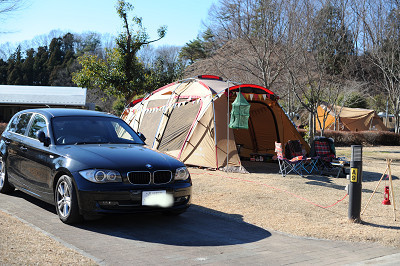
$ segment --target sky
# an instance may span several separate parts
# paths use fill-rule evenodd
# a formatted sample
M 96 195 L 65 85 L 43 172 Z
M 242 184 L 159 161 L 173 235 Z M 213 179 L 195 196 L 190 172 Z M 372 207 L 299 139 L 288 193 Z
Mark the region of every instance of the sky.
M 116 36 L 122 29 L 122 23 L 116 12 L 115 6 L 118 0 L 24 0 L 24 7 L 7 15 L 2 17 L 0 23 L 0 45 L 8 42 L 15 43 L 32 40 L 35 36 L 42 35 L 46 35 L 53 30 L 60 30 L 64 32 L 81 33 L 90 31 L 97 32 L 104 34 L 108 33 Z M 218 0 L 126 0 L 134 6 L 133 14 L 142 18 L 142 22 L 152 40 L 157 38 L 157 29 L 161 26 L 165 25 L 168 27 L 166 37 L 153 45 L 173 45 L 182 46 L 191 40 L 195 39 L 202 28 L 202 21 L 206 21 L 208 16 L 208 12 L 213 2 Z

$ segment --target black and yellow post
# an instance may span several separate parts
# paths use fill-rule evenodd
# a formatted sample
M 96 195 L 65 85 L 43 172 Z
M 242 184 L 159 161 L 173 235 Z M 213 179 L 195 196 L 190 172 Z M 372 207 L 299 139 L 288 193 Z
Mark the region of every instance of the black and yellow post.
M 349 203 L 348 218 L 353 222 L 361 222 L 360 216 L 361 210 L 362 183 L 362 145 L 352 145 L 351 148 L 352 152 L 351 157 L 350 168 L 350 183 L 348 188 L 349 198 Z

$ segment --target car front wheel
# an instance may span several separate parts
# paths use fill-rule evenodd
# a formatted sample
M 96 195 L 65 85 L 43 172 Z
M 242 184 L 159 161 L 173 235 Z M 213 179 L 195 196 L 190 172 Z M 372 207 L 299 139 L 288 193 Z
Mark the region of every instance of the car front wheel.
M 59 178 L 56 186 L 55 195 L 55 202 L 57 213 L 61 221 L 67 224 L 71 224 L 76 223 L 82 221 L 82 217 L 79 212 L 79 210 L 76 193 L 71 179 L 68 175 L 64 175 Z
M 13 191 L 14 191 L 15 188 L 8 182 L 8 178 L 6 170 L 6 166 L 5 163 L 1 157 L 0 159 L 0 193 L 7 194 Z

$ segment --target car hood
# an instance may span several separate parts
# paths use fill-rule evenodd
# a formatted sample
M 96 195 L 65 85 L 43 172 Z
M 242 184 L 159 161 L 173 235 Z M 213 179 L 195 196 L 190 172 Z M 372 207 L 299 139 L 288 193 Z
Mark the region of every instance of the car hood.
M 64 155 L 74 161 L 80 164 L 85 164 L 78 168 L 92 168 L 115 169 L 119 169 L 128 171 L 137 170 L 150 170 L 146 165 L 151 165 L 151 170 L 174 169 L 185 165 L 178 160 L 160 152 L 142 145 L 120 144 L 86 144 L 84 145 L 69 145 L 62 148 Z

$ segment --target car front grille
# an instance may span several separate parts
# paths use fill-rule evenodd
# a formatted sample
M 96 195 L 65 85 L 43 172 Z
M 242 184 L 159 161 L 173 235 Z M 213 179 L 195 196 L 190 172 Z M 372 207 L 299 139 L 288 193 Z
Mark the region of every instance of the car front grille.
M 170 171 L 155 171 L 154 174 L 154 183 L 157 184 L 162 184 L 169 183 L 171 181 L 172 177 L 172 172 Z
M 160 171 L 155 171 L 154 173 L 143 171 L 144 172 L 139 171 L 129 172 L 127 176 L 130 183 L 137 185 L 158 184 L 164 184 L 168 183 L 172 181 L 172 172 L 168 170 L 158 170 Z
M 151 173 L 149 172 L 129 172 L 128 175 L 128 179 L 130 183 L 135 184 L 150 184 L 151 182 Z

